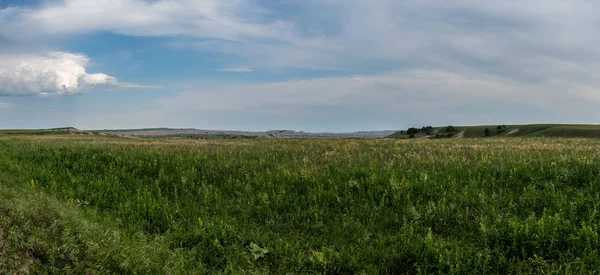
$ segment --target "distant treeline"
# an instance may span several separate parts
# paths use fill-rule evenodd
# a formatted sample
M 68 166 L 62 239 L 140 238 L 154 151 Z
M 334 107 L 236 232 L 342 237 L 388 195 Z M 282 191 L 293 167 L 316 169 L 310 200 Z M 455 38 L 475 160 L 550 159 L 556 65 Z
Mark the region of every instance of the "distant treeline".
M 415 136 L 419 134 L 428 135 L 432 135 L 434 132 L 434 128 L 431 126 L 424 126 L 420 128 L 411 127 L 406 130 L 406 134 L 408 134 L 410 138 L 414 138 Z M 438 138 L 449 137 L 453 136 L 454 132 L 456 132 L 456 131 L 455 127 L 450 125 L 451 126 L 447 126 L 444 132 L 445 134 L 436 134 L 437 139 Z M 404 134 L 404 131 L 401 131 L 402 134 Z

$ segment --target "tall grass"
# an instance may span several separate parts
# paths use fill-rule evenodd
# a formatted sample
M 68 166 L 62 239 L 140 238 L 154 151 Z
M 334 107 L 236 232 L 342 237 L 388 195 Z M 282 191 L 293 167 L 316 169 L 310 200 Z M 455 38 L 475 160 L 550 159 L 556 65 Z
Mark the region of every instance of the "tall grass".
M 182 257 L 180 267 L 201 273 L 253 271 L 275 273 L 446 273 L 591 272 L 600 270 L 599 246 L 600 168 L 599 139 L 501 139 L 392 141 L 364 140 L 217 140 L 201 141 L 181 140 L 142 141 L 113 139 L 38 137 L 0 139 L 0 169 L 9 177 L 8 186 L 46 194 L 70 205 L 92 210 L 117 221 L 117 228 L 129 237 L 141 232 L 148 238 L 160 238 L 174 255 Z

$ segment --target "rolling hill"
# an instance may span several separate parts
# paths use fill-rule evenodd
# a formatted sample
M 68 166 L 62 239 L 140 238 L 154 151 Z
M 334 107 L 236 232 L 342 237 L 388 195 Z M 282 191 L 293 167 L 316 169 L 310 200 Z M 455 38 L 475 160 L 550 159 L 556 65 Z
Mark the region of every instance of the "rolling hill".
M 453 138 L 473 138 L 496 137 L 564 137 L 600 138 L 600 125 L 568 124 L 531 124 L 529 125 L 493 125 L 471 126 L 455 126 L 453 131 L 446 131 L 446 126 L 442 127 L 434 127 L 432 132 L 428 133 L 419 133 L 415 134 L 414 138 L 434 138 L 438 137 Z M 387 138 L 397 138 L 395 139 L 410 138 L 406 130 L 393 133 Z M 485 129 L 489 129 L 489 135 L 486 136 Z

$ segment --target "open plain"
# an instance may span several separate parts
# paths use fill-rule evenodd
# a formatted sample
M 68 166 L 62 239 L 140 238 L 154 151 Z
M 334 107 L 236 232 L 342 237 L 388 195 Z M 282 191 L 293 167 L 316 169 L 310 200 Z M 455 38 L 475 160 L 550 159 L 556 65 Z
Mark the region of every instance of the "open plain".
M 360 140 L 337 139 L 136 139 L 94 135 L 44 135 L 18 134 L 0 136 L 0 273 L 35 271 L 41 273 L 163 273 L 167 274 L 244 273 L 364 273 L 368 274 L 431 273 L 590 273 L 599 271 L 600 223 L 600 139 L 495 137 L 467 139 Z

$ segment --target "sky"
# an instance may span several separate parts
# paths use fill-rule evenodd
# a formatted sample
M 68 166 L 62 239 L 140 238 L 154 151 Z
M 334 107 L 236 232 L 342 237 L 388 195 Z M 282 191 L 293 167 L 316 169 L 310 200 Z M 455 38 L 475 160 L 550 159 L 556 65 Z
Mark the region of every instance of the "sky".
M 342 132 L 365 130 L 389 130 L 423 126 L 548 123 L 581 123 L 600 124 L 600 19 L 600 1 L 514 0 L 492 1 L 468 0 L 79 0 L 0 0 L 0 128 L 46 128 L 71 126 L 83 129 L 122 129 L 159 127 L 246 130 L 288 129 L 292 130 Z

